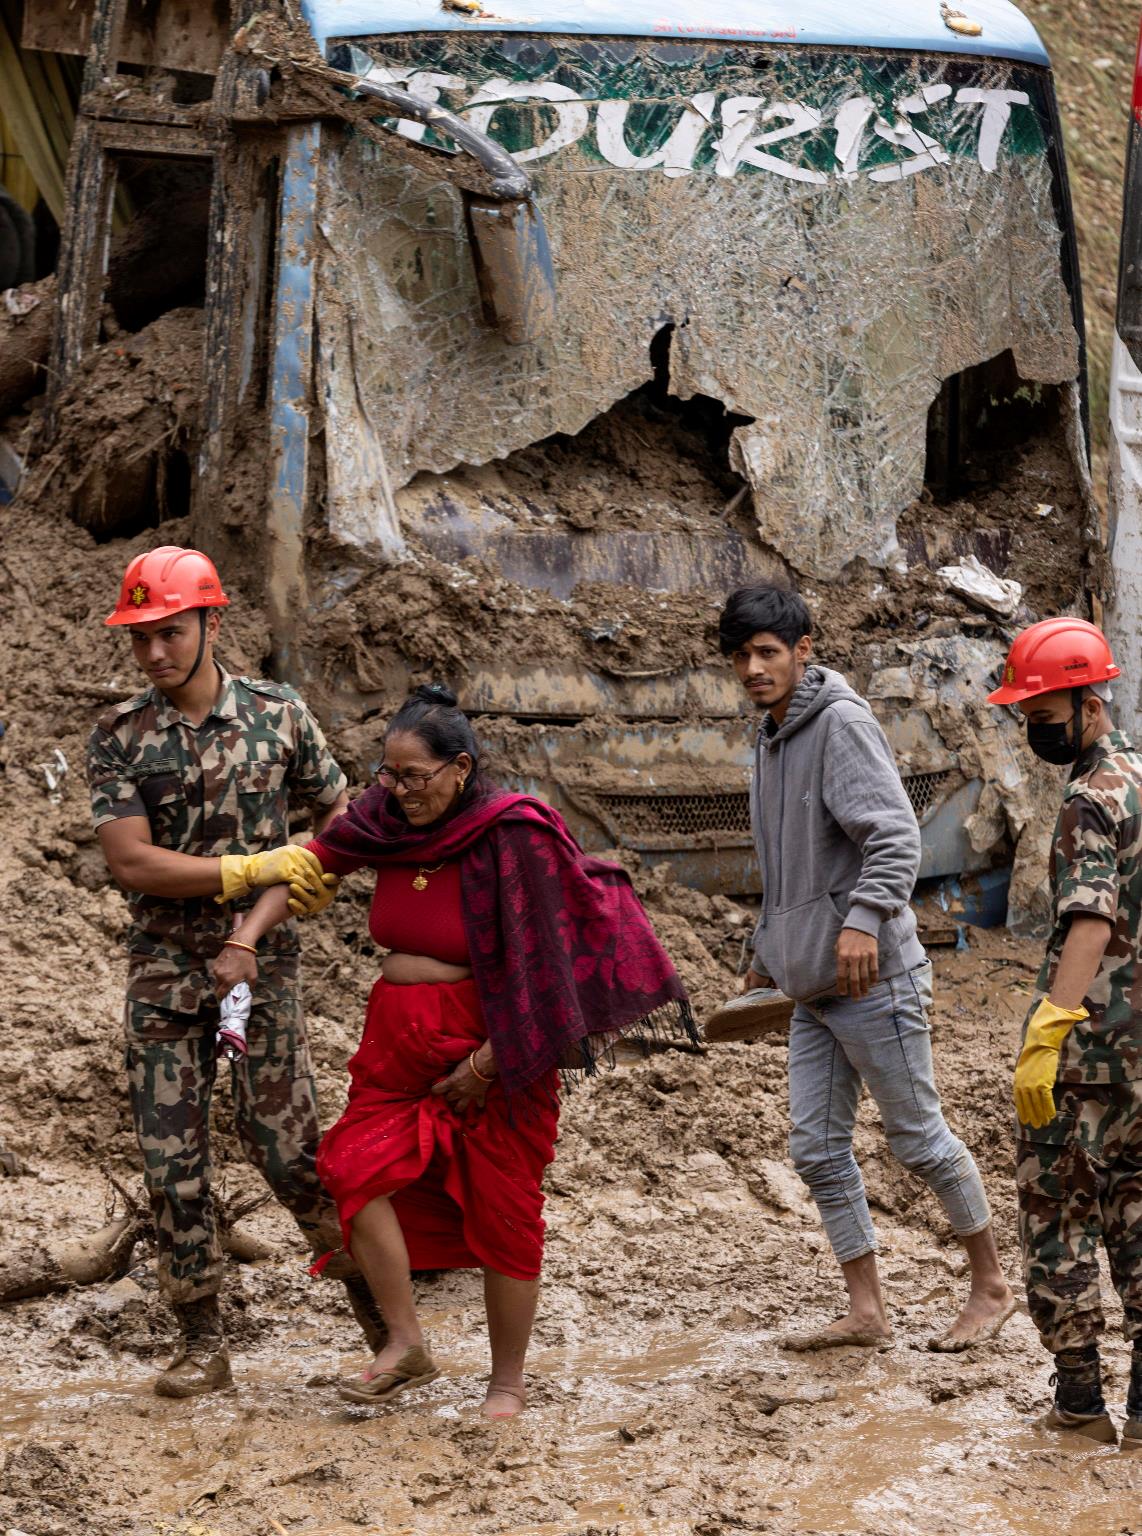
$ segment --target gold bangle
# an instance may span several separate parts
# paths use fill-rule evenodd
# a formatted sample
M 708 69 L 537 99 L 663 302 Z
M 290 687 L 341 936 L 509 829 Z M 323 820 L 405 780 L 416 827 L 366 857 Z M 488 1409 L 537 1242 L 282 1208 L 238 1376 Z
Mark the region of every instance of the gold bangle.
M 475 1063 L 475 1059 L 476 1051 L 474 1050 L 470 1053 L 469 1064 L 473 1073 L 481 1082 L 490 1083 L 494 1081 L 494 1077 L 487 1077 L 481 1073 Z
M 248 952 L 257 956 L 257 951 L 255 947 L 232 939 L 229 939 L 223 942 L 223 947 L 235 947 Z

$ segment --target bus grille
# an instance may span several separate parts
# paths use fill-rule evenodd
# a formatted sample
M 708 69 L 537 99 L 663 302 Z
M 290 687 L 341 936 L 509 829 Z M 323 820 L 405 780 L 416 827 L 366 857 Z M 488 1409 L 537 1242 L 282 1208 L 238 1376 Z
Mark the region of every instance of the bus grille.
M 627 837 L 748 837 L 750 832 L 749 791 L 702 794 L 632 794 L 598 793 L 593 796 L 599 808 L 620 834 Z
M 903 777 L 902 781 L 918 821 L 937 803 L 942 799 L 951 774 L 950 770 L 920 774 Z
M 737 792 L 674 794 L 596 792 L 589 797 L 617 835 L 634 840 L 679 838 L 748 839 L 751 832 L 748 790 Z M 904 777 L 902 782 L 917 818 L 921 820 L 944 796 L 952 772 L 942 771 Z

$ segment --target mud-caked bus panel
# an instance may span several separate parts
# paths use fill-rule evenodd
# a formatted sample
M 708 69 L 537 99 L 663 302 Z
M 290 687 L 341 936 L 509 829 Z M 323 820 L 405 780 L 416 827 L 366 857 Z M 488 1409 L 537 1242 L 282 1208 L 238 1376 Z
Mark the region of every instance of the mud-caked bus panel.
M 958 34 L 905 0 L 878 5 L 871 22 L 829 0 L 798 6 L 795 24 L 769 0 L 725 0 L 713 22 L 698 0 L 681 0 L 665 18 L 646 0 L 464 12 L 426 0 L 303 0 L 329 72 L 302 31 L 262 38 L 254 17 L 222 57 L 159 103 L 129 75 L 89 65 L 63 254 L 48 420 L 97 339 L 108 304 L 118 324 L 162 324 L 210 361 L 201 420 L 156 433 L 154 458 L 76 511 L 99 537 L 133 530 L 152 481 L 169 516 L 190 508 L 194 535 L 264 585 L 277 666 L 333 712 L 366 770 L 382 723 L 413 678 L 445 673 L 475 710 L 508 778 L 552 796 L 590 848 L 622 845 L 714 890 L 752 888 L 745 795 L 753 724 L 716 645 L 716 615 L 729 587 L 757 576 L 792 576 L 815 606 L 818 655 L 844 670 L 880 711 L 922 826 L 926 875 L 1007 862 L 1048 799 L 1014 722 L 980 703 L 1015 625 L 1084 604 L 1097 585 L 1097 531 L 1086 468 L 1081 317 L 1069 205 L 1049 63 L 1029 23 L 1005 0 L 978 0 L 978 35 Z M 183 242 L 190 310 L 120 312 L 111 196 L 122 168 L 156 157 L 193 183 L 199 238 Z M 1032 907 L 1037 855 L 1015 863 L 1015 910 Z
M 1107 613 L 1107 627 L 1125 682 L 1115 699 L 1115 718 L 1137 739 L 1142 713 L 1142 51 L 1138 56 L 1127 125 L 1127 146 L 1115 329 L 1111 368 L 1110 395 L 1111 440 L 1109 486 L 1110 541 L 1116 592 Z
M 325 41 L 331 63 L 441 104 L 508 149 L 528 171 L 551 248 L 558 292 L 554 323 L 541 338 L 514 344 L 482 312 L 463 198 L 440 157 L 394 155 L 359 134 L 325 133 L 311 162 L 319 229 L 313 275 L 318 395 L 323 404 L 322 541 L 307 557 L 314 616 L 303 649 L 340 658 L 332 701 L 342 717 L 361 716 L 360 749 L 411 678 L 447 672 L 500 748 L 508 774 L 559 802 L 588 846 L 627 845 L 712 889 L 751 888 L 745 793 L 752 728 L 715 645 L 716 610 L 729 587 L 758 575 L 792 575 L 820 614 L 818 653 L 868 691 L 886 724 L 925 833 L 925 874 L 960 872 L 1003 860 L 1036 812 L 1036 778 L 1014 722 L 977 706 L 1014 623 L 1082 601 L 1094 532 L 1082 418 L 1081 318 L 1051 75 L 1026 46 L 1009 56 L 671 36 L 546 35 L 502 30 L 480 26 L 370 32 Z M 433 127 L 393 120 L 393 131 L 433 148 Z

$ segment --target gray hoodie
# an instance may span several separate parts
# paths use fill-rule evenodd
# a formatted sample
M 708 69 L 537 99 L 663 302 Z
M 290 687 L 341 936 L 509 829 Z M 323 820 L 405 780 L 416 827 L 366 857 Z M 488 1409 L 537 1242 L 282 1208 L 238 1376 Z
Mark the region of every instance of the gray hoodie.
M 926 960 L 909 902 L 917 876 L 921 850 L 919 829 L 887 740 L 869 705 L 834 671 L 816 666 L 808 668 L 778 729 L 768 713 L 759 728 L 751 793 L 751 822 L 763 876 L 763 907 L 754 937 L 754 970 L 771 977 L 789 997 L 805 1000 L 836 991 L 835 943 L 845 925 L 877 937 L 881 978 L 912 969 Z

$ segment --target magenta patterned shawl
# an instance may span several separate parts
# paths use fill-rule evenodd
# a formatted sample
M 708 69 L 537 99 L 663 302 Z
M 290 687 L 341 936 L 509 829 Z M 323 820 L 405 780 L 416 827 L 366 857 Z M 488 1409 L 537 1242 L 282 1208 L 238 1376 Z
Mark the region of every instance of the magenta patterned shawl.
M 449 819 L 423 831 L 412 827 L 396 809 L 392 793 L 374 785 L 320 835 L 320 845 L 338 858 L 369 866 L 389 857 L 429 864 L 459 856 L 464 923 L 474 980 L 504 1089 L 510 1094 L 528 1088 L 554 1069 L 594 1071 L 597 1056 L 624 1034 L 668 1032 L 698 1039 L 684 985 L 654 934 L 625 870 L 583 853 L 556 811 L 535 798 L 477 784 L 464 805 Z

